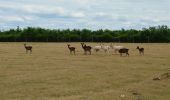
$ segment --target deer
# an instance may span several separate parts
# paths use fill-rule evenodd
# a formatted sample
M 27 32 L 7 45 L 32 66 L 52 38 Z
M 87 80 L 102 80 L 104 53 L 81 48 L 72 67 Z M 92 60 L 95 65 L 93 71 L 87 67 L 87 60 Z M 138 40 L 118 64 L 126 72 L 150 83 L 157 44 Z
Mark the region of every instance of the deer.
M 102 47 L 103 46 L 99 45 L 94 47 L 93 48 L 96 53 L 100 51 L 102 48 Z
M 103 43 L 101 46 L 101 47 L 104 51 L 106 53 L 107 52 L 108 54 L 111 48 L 110 46 L 106 45 L 106 47 Z
M 26 54 L 29 50 L 31 54 L 32 52 L 32 46 L 28 46 L 25 44 L 24 43 L 25 50 L 26 48 Z
M 75 52 L 76 48 L 75 47 L 71 47 L 70 44 L 67 44 L 69 51 L 70 49 L 70 53 L 71 55 L 73 51 L 74 54 L 75 56 Z
M 92 47 L 90 46 L 85 45 L 87 44 L 81 43 L 82 47 L 84 51 L 85 56 L 86 55 L 88 51 L 90 54 L 91 56 L 91 51 Z
M 111 42 L 110 47 L 115 50 L 114 51 L 116 54 L 117 52 L 118 51 L 123 48 L 125 47 L 123 46 L 117 45 L 113 45 Z
M 128 54 L 129 49 L 125 48 L 121 48 L 119 51 L 121 57 L 123 52 L 124 54 L 125 52 L 126 56 L 128 55 L 129 57 L 129 52 Z
M 144 55 L 144 48 L 140 48 L 138 45 L 136 49 L 140 50 L 139 51 L 139 54 L 142 55 Z

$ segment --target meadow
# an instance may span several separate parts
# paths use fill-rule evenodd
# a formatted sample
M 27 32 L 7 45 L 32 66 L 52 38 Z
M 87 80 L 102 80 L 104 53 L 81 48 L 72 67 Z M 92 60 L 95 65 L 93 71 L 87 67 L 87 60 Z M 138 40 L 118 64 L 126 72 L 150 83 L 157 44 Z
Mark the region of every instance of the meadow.
M 80 43 L 69 43 L 77 48 L 76 55 L 70 55 L 67 47 L 67 43 L 27 43 L 33 46 L 33 50 L 32 54 L 26 54 L 25 52 L 24 43 L 0 43 L 0 100 L 170 100 L 170 78 L 166 78 L 161 80 L 154 81 L 152 77 L 158 76 L 166 72 L 170 67 L 170 44 L 166 43 L 162 44 L 157 43 L 153 44 L 149 43 L 148 44 L 132 43 L 117 43 L 117 45 L 122 45 L 130 49 L 129 53 L 131 53 L 129 57 L 122 56 L 121 58 L 119 54 L 115 54 L 112 50 L 110 54 L 106 54 L 103 52 L 96 53 L 92 52 L 92 55 L 84 55 Z M 145 48 L 145 56 L 140 56 L 137 49 L 135 48 L 139 45 Z M 97 43 L 86 43 L 89 45 L 93 46 L 97 45 Z

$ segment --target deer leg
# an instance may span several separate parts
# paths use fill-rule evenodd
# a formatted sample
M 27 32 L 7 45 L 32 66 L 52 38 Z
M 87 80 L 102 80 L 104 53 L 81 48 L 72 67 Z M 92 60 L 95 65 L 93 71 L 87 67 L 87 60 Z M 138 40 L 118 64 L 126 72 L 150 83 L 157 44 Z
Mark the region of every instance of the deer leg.
M 109 55 L 110 53 L 109 49 L 108 51 L 107 51 Z
M 86 55 L 86 50 L 84 50 L 84 55 Z
M 74 56 L 75 54 L 75 49 L 74 51 Z
M 140 55 L 142 55 L 142 52 L 140 50 Z
M 107 51 L 107 49 L 104 49 L 105 54 Z
M 97 51 L 99 50 L 95 49 L 95 53 L 99 52 Z
M 32 53 L 32 50 L 30 50 L 30 53 Z
M 116 54 L 118 50 L 117 49 L 113 50 L 115 51 Z

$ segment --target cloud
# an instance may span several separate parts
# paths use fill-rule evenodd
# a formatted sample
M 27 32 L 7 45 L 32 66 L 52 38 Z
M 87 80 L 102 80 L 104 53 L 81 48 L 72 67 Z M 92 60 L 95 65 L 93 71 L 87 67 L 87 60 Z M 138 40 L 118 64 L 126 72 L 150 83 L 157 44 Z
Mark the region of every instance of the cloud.
M 169 5 L 170 1 L 168 0 L 162 0 L 164 1 L 156 0 L 120 0 L 35 0 L 27 0 L 29 1 L 21 0 L 0 0 L 0 24 L 5 26 L 9 28 L 15 27 L 19 25 L 23 25 L 20 27 L 31 26 L 35 26 L 53 28 L 81 28 L 79 29 L 86 28 L 94 29 L 107 28 L 111 29 L 132 28 L 141 28 L 147 26 L 166 24 L 166 25 L 170 26 L 170 15 L 168 11 L 168 9 L 170 9 Z
M 3 17 L 5 16 L 0 16 L 0 22 L 4 22 L 2 23 L 7 22 L 15 22 L 13 21 L 18 22 L 24 22 L 24 19 L 18 16 L 9 16 Z
M 75 12 L 70 14 L 72 15 L 70 16 L 77 18 L 81 18 L 85 17 L 85 14 L 81 12 Z

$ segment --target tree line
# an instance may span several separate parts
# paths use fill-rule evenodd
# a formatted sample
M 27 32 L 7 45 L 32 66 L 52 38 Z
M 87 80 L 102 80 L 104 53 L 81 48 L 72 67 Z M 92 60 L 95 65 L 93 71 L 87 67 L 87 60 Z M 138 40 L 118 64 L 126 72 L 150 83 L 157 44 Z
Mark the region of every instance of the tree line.
M 126 30 L 125 29 L 117 30 L 107 30 L 109 29 L 102 30 L 104 29 L 97 30 L 81 29 L 83 30 L 77 29 L 71 29 L 73 30 L 67 29 L 62 30 L 58 29 L 47 29 L 36 27 L 29 27 L 22 29 L 18 27 L 16 29 L 12 29 L 4 31 L 1 30 L 0 33 L 0 42 L 119 42 L 138 43 L 169 43 L 170 41 L 170 29 L 168 26 L 164 25 L 160 26 L 153 27 L 145 28 L 144 28 L 141 30 L 130 29 Z

